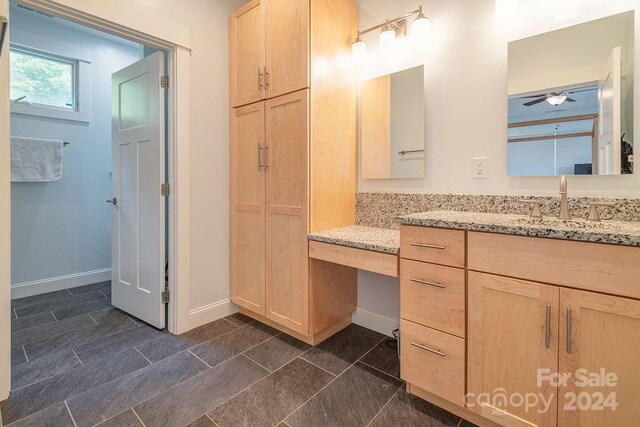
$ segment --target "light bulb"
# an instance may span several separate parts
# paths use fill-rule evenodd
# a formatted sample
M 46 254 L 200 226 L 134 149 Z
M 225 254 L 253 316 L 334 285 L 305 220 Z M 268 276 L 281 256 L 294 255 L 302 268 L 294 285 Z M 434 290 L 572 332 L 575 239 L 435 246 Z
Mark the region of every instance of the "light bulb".
M 411 35 L 419 39 L 426 37 L 428 30 L 430 26 L 430 21 L 427 17 L 421 14 L 412 22 L 411 29 Z
M 550 104 L 554 106 L 557 106 L 561 104 L 567 99 L 567 95 L 558 94 L 560 95 L 555 95 L 547 98 L 546 101 Z
M 359 37 L 358 37 L 354 43 L 352 45 L 352 58 L 358 62 L 364 59 L 366 55 L 367 47 L 366 43 Z
M 395 31 L 390 27 L 386 27 L 380 34 L 379 39 L 379 46 L 381 54 L 387 54 L 392 52 L 396 36 Z

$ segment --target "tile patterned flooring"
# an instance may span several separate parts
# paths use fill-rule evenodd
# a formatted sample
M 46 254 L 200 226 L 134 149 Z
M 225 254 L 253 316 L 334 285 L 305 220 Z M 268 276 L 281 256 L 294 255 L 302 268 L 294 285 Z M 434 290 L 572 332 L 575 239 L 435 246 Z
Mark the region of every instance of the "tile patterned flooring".
M 96 284 L 34 296 L 12 301 L 12 392 L 10 398 L 0 404 L 0 426 L 188 426 L 192 427 L 219 426 L 470 426 L 454 415 L 406 393 L 399 377 L 399 364 L 395 350 L 384 343 L 388 337 L 353 324 L 315 348 L 240 314 L 218 320 L 178 336 L 157 330 L 112 307 L 110 303 L 110 281 Z

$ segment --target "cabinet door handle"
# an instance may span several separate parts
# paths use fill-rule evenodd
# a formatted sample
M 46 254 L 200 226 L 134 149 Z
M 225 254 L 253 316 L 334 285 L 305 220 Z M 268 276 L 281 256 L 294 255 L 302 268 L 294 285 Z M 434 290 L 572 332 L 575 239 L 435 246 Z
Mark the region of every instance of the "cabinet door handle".
M 263 74 L 260 67 L 258 67 L 258 84 L 259 90 L 262 90 L 264 86 L 263 79 Z
M 567 308 L 566 319 L 567 324 L 566 325 L 566 350 L 568 354 L 572 354 L 572 314 L 571 316 L 572 311 L 571 308 Z
M 545 330 L 545 346 L 546 348 L 550 348 L 550 332 L 551 310 L 551 305 L 547 303 L 546 308 Z
M 440 288 L 446 288 L 446 285 L 441 284 L 436 282 L 428 281 L 420 279 L 414 278 L 409 279 L 413 282 L 423 284 Z
M 262 147 L 260 143 L 258 143 L 258 170 L 261 171 L 263 166 L 262 161 Z
M 423 248 L 427 248 L 443 250 L 447 248 L 445 246 L 430 244 L 414 243 L 410 243 L 410 246 L 418 247 Z
M 270 84 L 269 79 L 270 74 L 267 70 L 266 65 L 264 68 L 264 86 L 267 88 L 269 88 Z
M 412 341 L 410 341 L 410 343 L 411 345 L 421 349 L 438 355 L 444 357 L 446 356 L 445 353 L 441 352 L 440 349 L 433 349 L 425 346 L 421 344 L 416 343 Z
M 264 156 L 265 160 L 264 163 L 264 167 L 265 169 L 269 167 L 269 155 L 268 157 L 269 149 L 271 147 L 266 146 L 266 144 L 265 143 L 264 150 L 265 150 L 264 153 L 265 153 Z

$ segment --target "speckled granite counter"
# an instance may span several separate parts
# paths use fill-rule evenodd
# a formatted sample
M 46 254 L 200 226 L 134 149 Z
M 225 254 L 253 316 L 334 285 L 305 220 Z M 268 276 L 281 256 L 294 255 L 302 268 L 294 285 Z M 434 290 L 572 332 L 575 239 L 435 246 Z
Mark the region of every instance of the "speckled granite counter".
M 532 219 L 521 215 L 469 212 L 451 211 L 429 211 L 398 217 L 398 223 L 402 224 L 426 226 L 517 235 L 616 244 L 632 246 L 640 246 L 640 222 L 615 221 L 591 222 L 578 219 L 565 221 L 550 217 L 539 220 Z
M 310 240 L 334 244 L 350 247 L 374 251 L 392 254 L 398 254 L 400 246 L 400 238 L 398 230 L 360 226 L 351 226 L 313 233 L 308 235 L 308 239 Z

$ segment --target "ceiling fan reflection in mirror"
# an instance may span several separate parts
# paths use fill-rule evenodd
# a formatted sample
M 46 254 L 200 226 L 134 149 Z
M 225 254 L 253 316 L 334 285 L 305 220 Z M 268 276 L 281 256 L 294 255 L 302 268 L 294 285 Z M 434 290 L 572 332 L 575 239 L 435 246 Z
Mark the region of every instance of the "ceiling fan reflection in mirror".
M 540 103 L 546 101 L 550 104 L 556 107 L 565 102 L 576 102 L 576 100 L 570 97 L 571 94 L 576 93 L 593 90 L 592 88 L 579 89 L 581 90 L 565 91 L 563 90 L 533 95 L 522 97 L 525 98 L 537 98 L 533 100 L 522 104 L 529 107 Z

